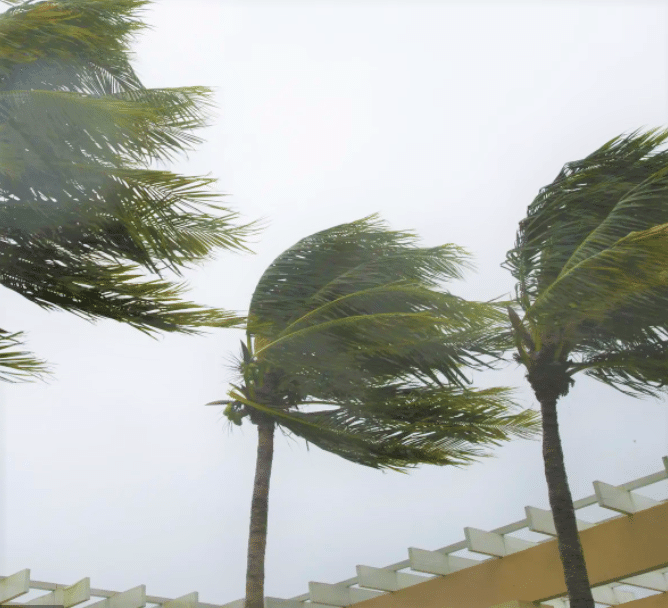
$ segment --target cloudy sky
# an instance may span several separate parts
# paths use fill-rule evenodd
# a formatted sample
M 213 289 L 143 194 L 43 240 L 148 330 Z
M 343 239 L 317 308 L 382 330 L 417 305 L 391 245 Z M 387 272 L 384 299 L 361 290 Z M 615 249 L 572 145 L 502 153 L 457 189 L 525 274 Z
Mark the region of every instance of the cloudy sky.
M 206 85 L 216 88 L 217 113 L 200 149 L 173 167 L 177 171 L 216 176 L 228 203 L 249 219 L 266 218 L 269 226 L 254 244 L 255 255 L 223 254 L 188 276 L 194 300 L 235 310 L 245 311 L 257 279 L 272 259 L 297 240 L 316 231 L 379 211 L 394 229 L 414 229 L 428 246 L 454 242 L 474 253 L 479 271 L 451 288 L 463 297 L 487 299 L 511 293 L 513 279 L 500 266 L 529 203 L 565 162 L 582 158 L 616 135 L 643 127 L 667 126 L 668 8 L 662 2 L 500 2 L 299 1 L 161 0 L 144 13 L 152 28 L 136 44 L 136 66 L 147 87 Z M 199 338 L 171 336 L 155 340 L 113 322 L 90 324 L 64 313 L 46 313 L 5 289 L 0 305 L 1 327 L 28 331 L 30 347 L 56 367 L 50 383 L 2 386 L 3 534 L 0 575 L 31 567 L 33 579 L 69 584 L 90 575 L 93 587 L 122 590 L 144 583 L 149 594 L 175 597 L 197 589 L 202 601 L 222 604 L 243 596 L 248 519 L 255 450 L 255 429 L 245 425 L 230 432 L 218 409 L 203 404 L 224 397 L 231 376 L 227 357 L 236 353 L 241 332 L 227 330 Z M 524 505 L 548 507 L 539 441 L 517 441 L 496 450 L 493 457 L 465 469 L 421 468 L 407 475 L 364 469 L 279 435 L 271 488 L 266 594 L 282 598 L 305 593 L 308 581 L 335 582 L 355 575 L 355 564 L 382 566 L 407 558 L 407 546 L 435 549 L 463 539 L 463 526 L 491 529 L 524 517 Z M 668 448 L 668 408 L 657 400 L 634 400 L 582 377 L 560 407 L 562 435 L 574 498 L 591 494 L 594 479 L 616 484 L 660 470 Z M 475 376 L 476 384 L 516 386 L 523 405 L 535 406 L 520 371 L 511 363 L 504 370 Z

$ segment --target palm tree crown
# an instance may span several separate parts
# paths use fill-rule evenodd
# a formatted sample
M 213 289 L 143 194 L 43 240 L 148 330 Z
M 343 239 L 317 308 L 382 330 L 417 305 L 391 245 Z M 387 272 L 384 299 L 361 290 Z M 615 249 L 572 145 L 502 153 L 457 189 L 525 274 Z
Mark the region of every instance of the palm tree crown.
M 569 375 L 582 371 L 624 392 L 636 395 L 655 394 L 663 388 L 668 370 L 667 345 L 668 262 L 668 151 L 659 148 L 668 137 L 668 131 L 653 130 L 615 138 L 583 160 L 567 164 L 553 182 L 541 190 L 521 224 L 515 248 L 509 252 L 506 264 L 518 282 L 518 300 L 525 313 L 523 328 L 529 341 L 524 340 L 521 351 L 526 359 L 529 350 L 540 350 L 547 344 L 552 345 L 554 362 L 566 362 Z
M 490 328 L 503 320 L 496 306 L 468 301 L 436 289 L 441 281 L 461 277 L 467 254 L 454 245 L 420 249 L 412 233 L 390 231 L 374 216 L 314 234 L 302 240 L 279 256 L 264 273 L 251 297 L 246 343 L 242 345 L 242 385 L 231 390 L 226 413 L 237 423 L 244 415 L 268 417 L 276 424 L 318 446 L 354 462 L 374 467 L 403 467 L 425 462 L 436 464 L 464 464 L 482 453 L 475 445 L 498 443 L 512 435 L 531 436 L 534 412 L 508 413 L 511 402 L 508 389 L 471 390 L 462 367 L 484 365 L 481 357 L 491 353 Z
M 217 204 L 211 178 L 184 176 L 151 167 L 157 162 L 168 161 L 201 141 L 192 131 L 205 125 L 211 91 L 202 87 L 145 89 L 129 63 L 129 46 L 132 35 L 145 25 L 135 16 L 146 0 L 54 0 L 42 2 L 8 2 L 13 5 L 0 16 L 0 283 L 42 307 L 63 309 L 90 319 L 105 317 L 123 322 L 149 333 L 160 331 L 196 332 L 200 327 L 236 325 L 240 320 L 233 314 L 182 301 L 183 287 L 164 277 L 166 272 L 179 275 L 184 267 L 203 261 L 218 248 L 241 249 L 252 227 L 235 225 L 236 214 Z M 11 376 L 38 370 L 16 358 L 14 367 L 0 360 Z M 147 272 L 158 276 L 148 281 Z

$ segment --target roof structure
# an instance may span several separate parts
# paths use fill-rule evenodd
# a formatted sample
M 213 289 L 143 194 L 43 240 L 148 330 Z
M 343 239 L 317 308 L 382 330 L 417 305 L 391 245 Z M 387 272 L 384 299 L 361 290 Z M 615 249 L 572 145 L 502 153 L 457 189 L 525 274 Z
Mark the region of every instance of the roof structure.
M 266 608 L 326 608 L 352 606 L 363 608 L 525 608 L 542 604 L 547 608 L 568 608 L 565 587 L 556 544 L 554 523 L 550 511 L 527 506 L 524 519 L 490 531 L 464 527 L 464 540 L 434 551 L 415 548 L 408 548 L 408 559 L 383 567 L 357 566 L 357 576 L 334 584 L 310 582 L 308 593 L 289 599 L 266 598 Z M 593 482 L 595 494 L 574 502 L 576 511 L 596 507 L 607 511 L 596 522 L 577 519 L 595 601 L 599 606 L 614 606 L 629 602 L 628 608 L 668 608 L 668 483 L 668 457 L 664 457 L 662 471 L 616 486 L 597 481 Z M 9 576 L 0 576 L 0 605 L 60 605 L 67 608 L 82 604 L 81 608 L 143 608 L 152 604 L 155 608 L 243 608 L 244 600 L 240 599 L 221 606 L 199 602 L 196 591 L 175 599 L 147 595 L 144 585 L 122 592 L 91 588 L 88 577 L 70 586 L 30 580 L 30 571 L 26 569 Z M 641 487 L 655 494 L 654 499 L 634 492 Z M 26 601 L 11 601 L 22 596 L 31 597 Z M 37 591 L 48 591 L 31 598 Z

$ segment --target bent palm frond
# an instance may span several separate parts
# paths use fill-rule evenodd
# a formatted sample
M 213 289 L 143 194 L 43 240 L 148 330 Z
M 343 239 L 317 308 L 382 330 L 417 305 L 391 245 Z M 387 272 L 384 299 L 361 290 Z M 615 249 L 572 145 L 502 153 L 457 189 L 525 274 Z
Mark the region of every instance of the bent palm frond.
M 468 301 L 438 289 L 445 280 L 461 277 L 468 260 L 466 252 L 452 245 L 422 249 L 413 233 L 389 231 L 376 215 L 310 235 L 279 255 L 261 277 L 251 300 L 246 338 L 239 367 L 245 382 L 230 392 L 225 414 L 236 424 L 246 415 L 254 422 L 267 418 L 283 429 L 353 462 L 374 467 L 400 469 L 422 463 L 465 464 L 486 453 L 483 448 L 516 437 L 531 437 L 539 431 L 534 413 L 517 411 L 507 389 L 469 390 L 465 368 L 487 366 L 497 353 L 494 335 L 505 319 L 498 305 Z
M 540 191 L 520 225 L 515 248 L 508 253 L 506 264 L 518 281 L 517 298 L 525 313 L 520 331 L 527 332 L 537 351 L 548 342 L 554 346 L 554 356 L 569 359 L 570 373 L 582 371 L 624 392 L 635 395 L 656 394 L 663 389 L 668 367 L 666 363 L 668 284 L 668 151 L 665 147 L 668 131 L 655 129 L 617 137 L 583 160 L 567 164 L 554 182 Z
M 220 204 L 221 196 L 212 189 L 216 181 L 208 177 L 180 175 L 150 167 L 156 161 L 168 161 L 202 142 L 196 131 L 210 122 L 211 91 L 204 87 L 145 89 L 130 64 L 132 36 L 146 26 L 138 16 L 146 0 L 30 0 L 14 3 L 0 17 L 0 283 L 43 307 L 67 310 L 88 319 L 107 318 L 127 323 L 149 334 L 158 331 L 197 332 L 204 328 L 236 326 L 242 321 L 236 314 L 183 301 L 184 286 L 166 279 L 164 272 L 180 275 L 183 269 L 211 258 L 218 249 L 246 250 L 245 241 L 259 229 L 256 224 L 238 225 L 239 216 Z
M 23 335 L 20 331 L 12 334 L 0 329 L 0 381 L 9 382 L 16 382 L 25 381 L 43 378 L 50 373 L 48 368 L 45 362 L 35 358 L 31 353 L 17 349 L 22 347 L 22 339 Z

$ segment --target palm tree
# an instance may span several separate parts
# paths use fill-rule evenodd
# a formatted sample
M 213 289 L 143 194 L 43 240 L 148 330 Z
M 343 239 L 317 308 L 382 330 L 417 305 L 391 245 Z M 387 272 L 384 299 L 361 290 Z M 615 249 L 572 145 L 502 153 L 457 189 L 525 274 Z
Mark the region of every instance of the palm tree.
M 571 608 L 590 608 L 594 606 L 565 470 L 557 420 L 557 401 L 568 393 L 576 372 L 582 372 L 632 396 L 656 395 L 664 389 L 668 372 L 668 271 L 668 151 L 658 149 L 668 137 L 667 131 L 654 130 L 615 138 L 583 160 L 566 164 L 553 183 L 543 188 L 528 209 L 528 215 L 520 224 L 515 247 L 508 254 L 506 265 L 517 280 L 517 302 L 525 315 L 521 318 L 509 308 L 519 360 L 526 368 L 529 382 L 541 407 L 543 430 L 543 454 L 550 501 Z
M 508 389 L 469 390 L 462 367 L 483 365 L 481 358 L 496 347 L 489 338 L 505 315 L 492 305 L 467 301 L 436 289 L 441 281 L 460 277 L 467 255 L 455 245 L 419 248 L 413 233 L 389 231 L 375 215 L 364 219 L 319 232 L 300 241 L 280 255 L 263 274 L 252 297 L 239 367 L 242 382 L 230 390 L 229 399 L 212 403 L 226 405 L 225 414 L 237 425 L 246 416 L 258 431 L 257 463 L 252 501 L 246 589 L 246 608 L 263 608 L 269 482 L 272 463 L 274 429 L 278 427 L 347 460 L 370 467 L 400 470 L 422 463 L 464 466 L 485 453 L 477 446 L 496 445 L 512 436 L 529 437 L 537 431 L 536 411 L 514 412 Z
M 201 141 L 192 131 L 206 124 L 210 91 L 202 87 L 147 89 L 141 83 L 128 61 L 131 36 L 145 25 L 135 16 L 146 0 L 54 0 L 43 2 L 2 0 L 14 5 L 0 15 L 0 283 L 46 309 L 60 308 L 89 319 L 108 318 L 127 323 L 147 333 L 158 331 L 197 332 L 201 327 L 237 325 L 241 320 L 229 312 L 211 309 L 182 300 L 183 286 L 165 277 L 204 260 L 219 248 L 243 249 L 243 241 L 254 227 L 235 225 L 237 215 L 217 203 L 212 178 L 180 175 L 151 167 L 191 149 Z M 17 379 L 45 371 L 41 362 L 15 348 L 21 333 L 4 332 L 0 339 L 0 366 L 2 379 Z

